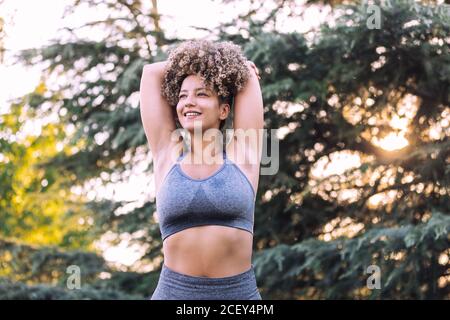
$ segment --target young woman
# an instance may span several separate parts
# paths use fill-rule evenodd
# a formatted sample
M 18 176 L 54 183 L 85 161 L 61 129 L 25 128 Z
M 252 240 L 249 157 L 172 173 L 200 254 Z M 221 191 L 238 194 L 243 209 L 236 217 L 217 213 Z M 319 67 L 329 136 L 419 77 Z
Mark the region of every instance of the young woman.
M 162 236 L 164 261 L 157 287 L 150 299 L 193 300 L 208 300 L 262 299 L 257 287 L 252 260 L 252 253 L 255 197 L 258 185 L 262 144 L 262 130 L 264 125 L 262 96 L 258 79 L 260 74 L 254 64 L 246 59 L 238 46 L 230 42 L 215 42 L 204 40 L 185 41 L 171 52 L 167 61 L 145 65 L 141 79 L 140 104 L 142 121 L 153 157 L 156 194 L 157 216 Z M 229 115 L 234 100 L 233 134 L 229 142 L 224 145 L 222 131 L 225 121 Z M 177 154 L 183 147 L 173 134 L 179 126 L 186 134 L 188 148 L 181 155 Z

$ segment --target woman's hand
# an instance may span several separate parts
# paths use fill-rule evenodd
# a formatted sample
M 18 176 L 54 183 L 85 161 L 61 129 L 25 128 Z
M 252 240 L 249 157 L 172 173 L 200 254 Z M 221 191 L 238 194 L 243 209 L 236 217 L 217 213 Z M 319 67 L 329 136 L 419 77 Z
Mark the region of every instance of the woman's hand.
M 246 65 L 247 63 L 247 65 L 252 71 L 253 69 L 258 79 L 262 79 L 261 78 L 259 74 L 259 71 L 255 64 L 251 61 L 247 60 Z

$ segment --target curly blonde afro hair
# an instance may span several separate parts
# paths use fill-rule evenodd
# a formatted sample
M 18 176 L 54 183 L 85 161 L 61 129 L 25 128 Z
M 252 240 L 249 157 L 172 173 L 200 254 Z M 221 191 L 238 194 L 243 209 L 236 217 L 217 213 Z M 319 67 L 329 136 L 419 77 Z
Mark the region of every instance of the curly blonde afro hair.
M 229 103 L 231 107 L 231 100 L 239 90 L 241 90 L 247 81 L 250 75 L 246 62 L 247 60 L 243 54 L 239 46 L 229 41 L 219 42 L 215 42 L 207 40 L 190 40 L 182 43 L 169 53 L 168 62 L 165 72 L 162 85 L 162 95 L 173 108 L 177 105 L 179 92 L 183 81 L 186 77 L 193 74 L 201 76 L 204 79 L 205 85 L 212 87 L 219 96 L 220 103 Z

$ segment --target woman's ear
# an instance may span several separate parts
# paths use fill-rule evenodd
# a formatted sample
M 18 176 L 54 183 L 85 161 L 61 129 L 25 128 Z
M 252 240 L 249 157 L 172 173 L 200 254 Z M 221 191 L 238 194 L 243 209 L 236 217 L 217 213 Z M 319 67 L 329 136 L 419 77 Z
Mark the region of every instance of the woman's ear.
M 227 118 L 230 112 L 231 108 L 229 104 L 228 103 L 224 103 L 220 105 L 220 119 L 223 120 Z

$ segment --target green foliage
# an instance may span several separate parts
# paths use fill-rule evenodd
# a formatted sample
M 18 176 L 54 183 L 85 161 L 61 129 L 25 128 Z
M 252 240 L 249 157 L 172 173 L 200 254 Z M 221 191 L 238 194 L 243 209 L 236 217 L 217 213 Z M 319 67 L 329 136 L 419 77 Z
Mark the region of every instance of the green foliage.
M 0 299 L 3 300 L 80 300 L 140 300 L 144 299 L 138 295 L 130 295 L 124 294 L 119 291 L 111 290 L 106 291 L 104 290 L 99 290 L 92 288 L 85 288 L 73 290 L 64 289 L 57 287 L 41 284 L 28 286 L 22 283 L 13 282 L 8 279 L 4 279 L 0 278 Z
M 69 266 L 74 265 L 82 267 L 83 281 L 90 282 L 96 280 L 99 273 L 107 269 L 104 260 L 94 253 L 79 251 L 64 251 L 56 247 L 36 246 L 32 246 L 16 241 L 0 240 L 1 270 L 1 276 L 6 276 L 15 281 L 20 281 L 28 283 L 47 283 L 57 285 L 65 285 L 68 275 L 66 271 Z
M 44 245 L 51 244 L 69 248 L 88 248 L 95 237 L 92 233 L 88 224 L 82 225 L 78 223 L 79 219 L 89 219 L 89 212 L 83 204 L 84 198 L 70 195 L 68 190 L 62 186 L 71 184 L 74 180 L 73 176 L 68 175 L 54 167 L 46 167 L 41 165 L 56 154 L 58 145 L 62 143 L 65 137 L 63 124 L 49 123 L 41 126 L 38 133 L 24 135 L 19 134 L 25 126 L 22 118 L 31 117 L 32 113 L 24 105 L 28 100 L 26 96 L 21 102 L 11 106 L 11 113 L 1 116 L 0 130 L 3 134 L 0 138 L 2 148 L 1 152 L 3 160 L 0 164 L 0 221 L 0 234 L 4 237 L 20 239 L 25 242 Z M 39 94 L 42 88 L 38 87 L 31 95 Z M 8 133 L 16 133 L 15 138 L 8 138 Z
M 272 275 L 267 277 L 259 277 L 263 286 L 275 291 L 293 290 L 298 297 L 307 296 L 311 298 L 347 298 L 367 298 L 370 290 L 366 289 L 367 267 L 373 265 L 380 267 L 382 288 L 372 294 L 371 298 L 390 296 L 419 299 L 429 298 L 446 293 L 446 290 L 433 285 L 426 294 L 417 282 L 429 282 L 433 272 L 439 274 L 445 272 L 446 267 L 438 264 L 436 253 L 430 257 L 430 252 L 440 253 L 448 248 L 448 236 L 450 229 L 450 218 L 436 211 L 433 216 L 426 222 L 419 225 L 404 225 L 390 228 L 376 227 L 354 238 L 350 239 L 344 237 L 328 242 L 313 239 L 309 239 L 291 246 L 282 244 L 270 249 L 266 250 L 255 258 L 257 274 Z
M 154 272 L 147 273 L 123 272 L 117 271 L 107 265 L 101 256 L 96 254 L 77 250 L 65 251 L 55 247 L 32 246 L 14 241 L 0 240 L 0 299 L 144 299 L 149 297 L 156 286 L 159 274 Z M 67 284 L 73 274 L 70 270 L 70 266 L 76 266 L 80 268 L 80 289 L 68 289 Z

